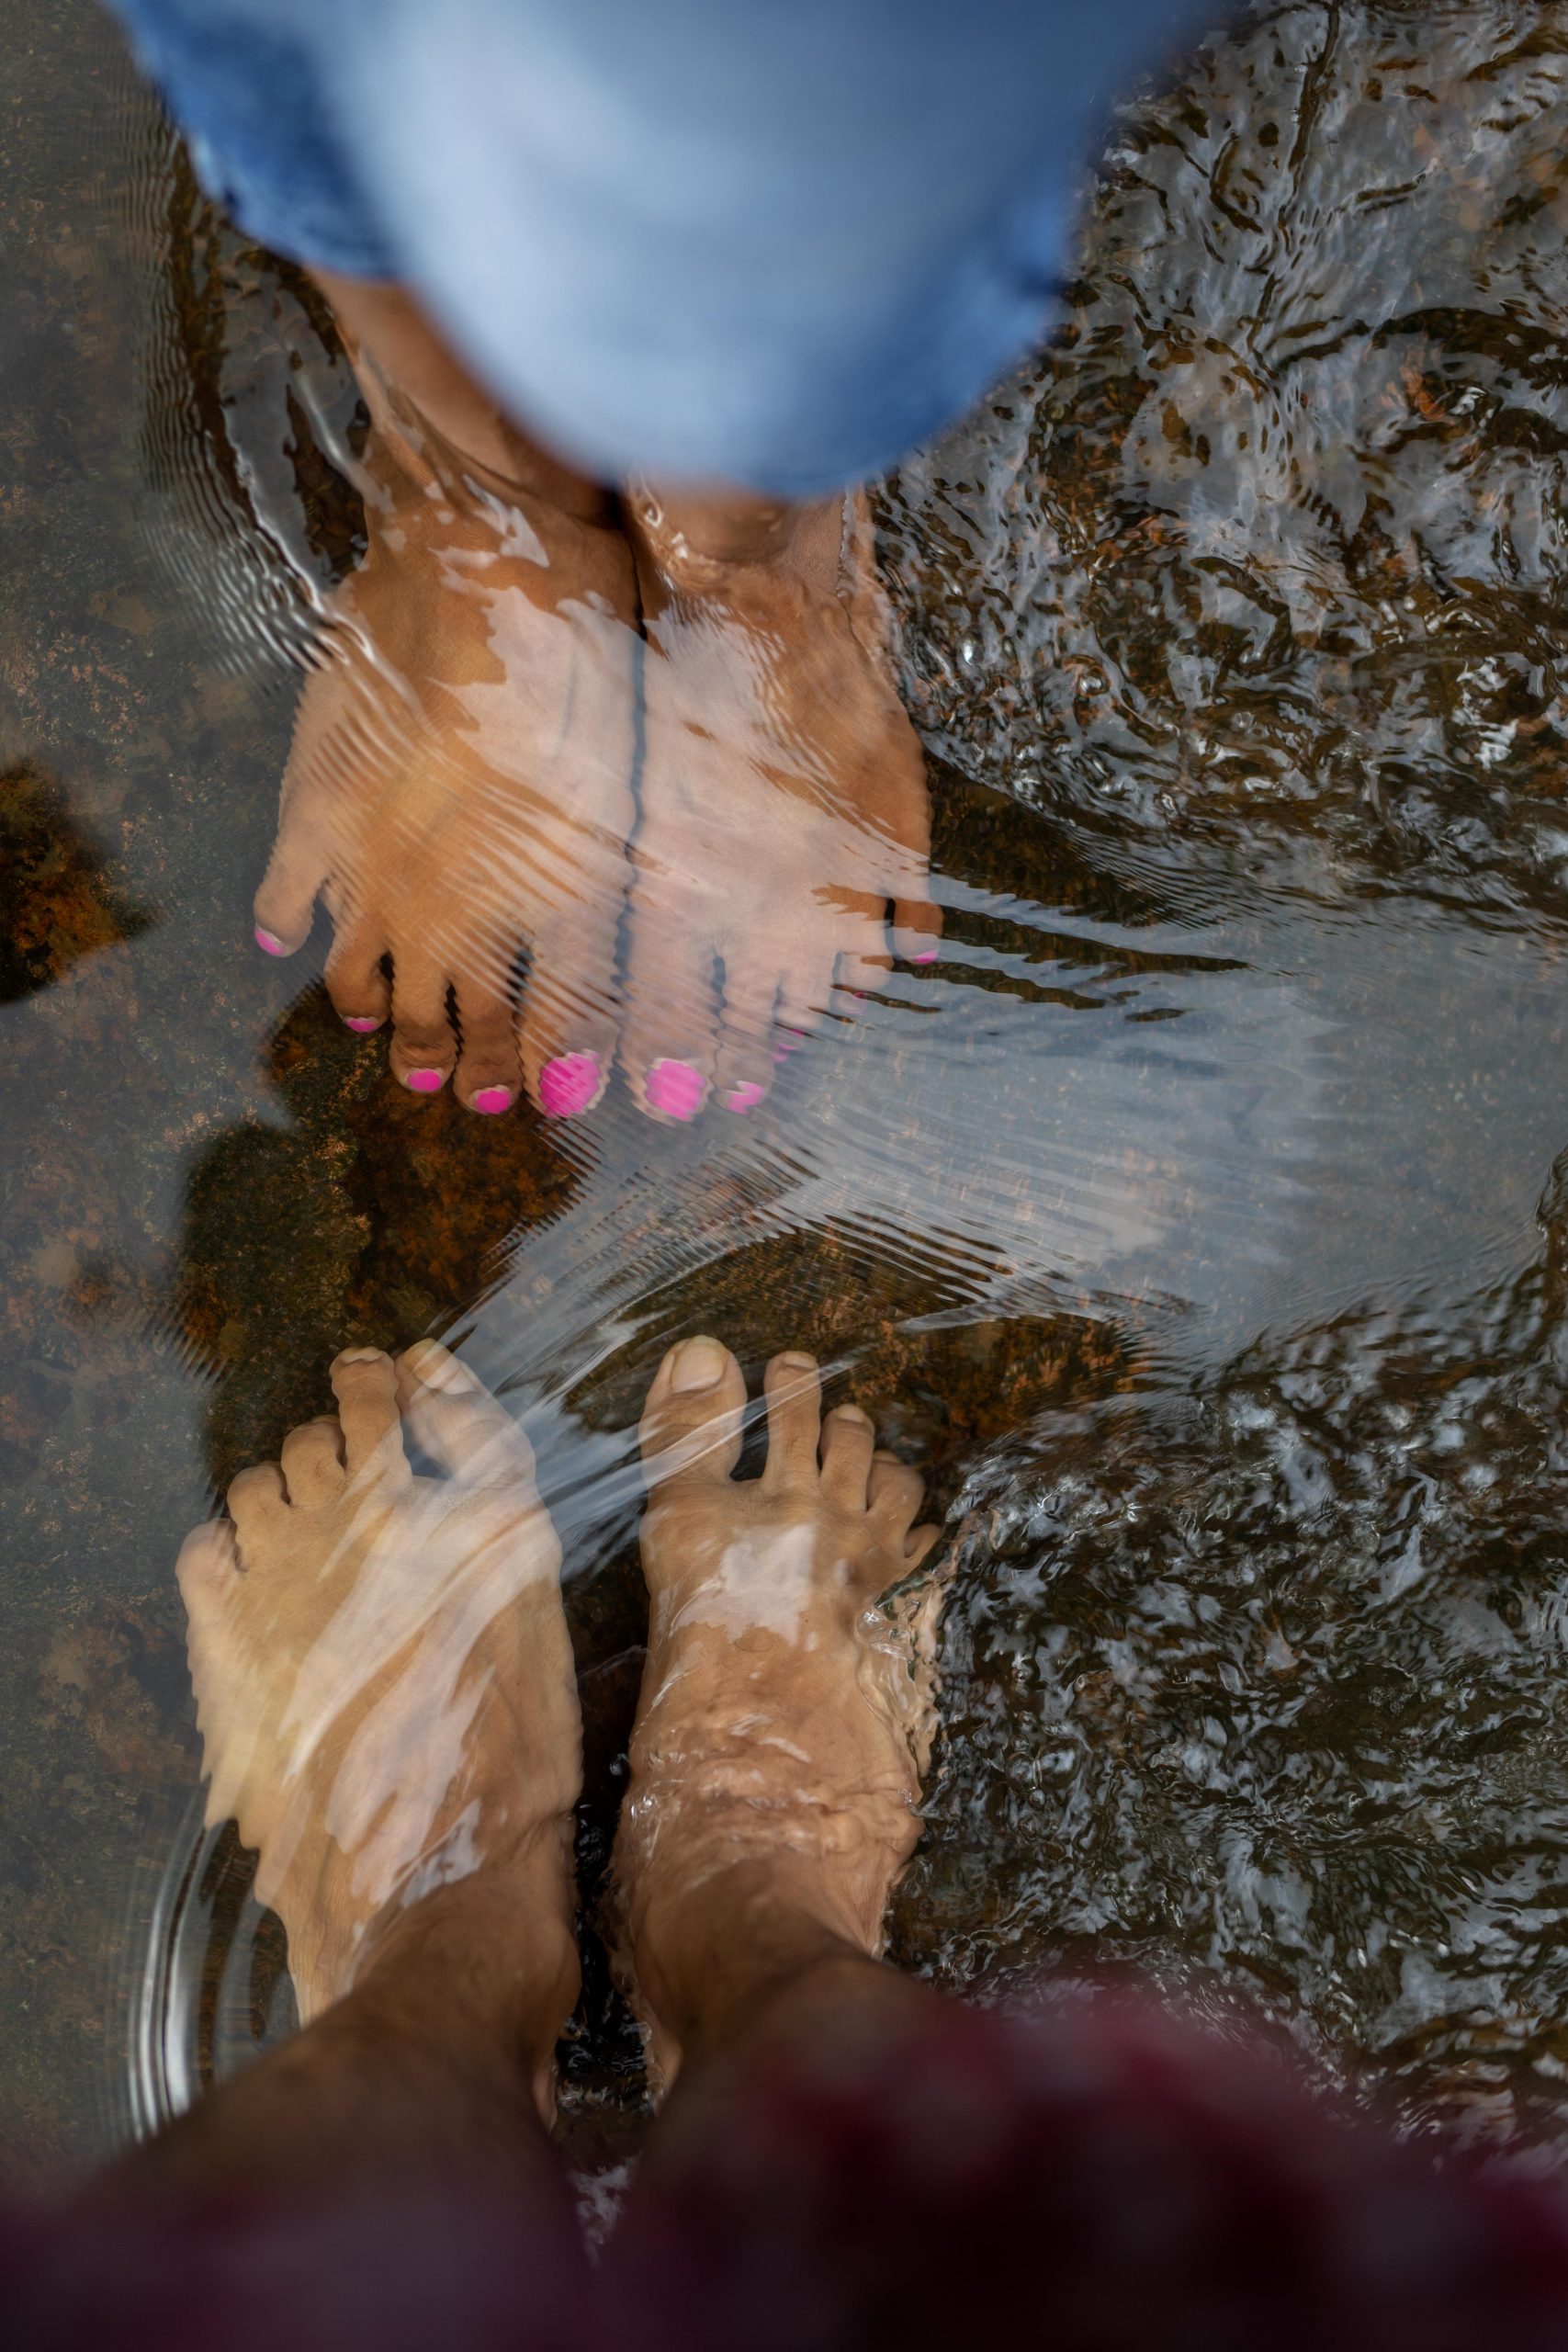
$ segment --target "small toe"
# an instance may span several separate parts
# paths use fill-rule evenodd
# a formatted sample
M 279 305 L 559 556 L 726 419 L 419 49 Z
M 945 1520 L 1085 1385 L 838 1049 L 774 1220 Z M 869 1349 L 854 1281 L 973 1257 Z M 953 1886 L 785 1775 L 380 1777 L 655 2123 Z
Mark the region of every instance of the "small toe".
M 634 899 L 631 966 L 627 1012 L 619 1056 L 633 1099 L 649 1116 L 673 1124 L 687 1124 L 700 1115 L 710 1095 L 717 1046 L 717 1001 L 715 985 L 716 959 L 709 940 L 690 923 Z
M 605 1091 L 614 1062 L 618 1023 L 613 991 L 615 954 L 615 923 L 602 913 L 575 924 L 552 924 L 536 936 L 519 1022 L 518 1044 L 525 1082 L 532 1102 L 549 1119 L 582 1116 L 596 1107 Z
M 938 958 L 942 929 L 942 910 L 928 899 L 901 897 L 895 901 L 891 938 L 894 955 L 902 961 L 918 965 L 932 964 Z
M 836 956 L 829 950 L 820 960 L 798 960 L 781 978 L 775 1026 L 786 1051 L 822 1025 L 830 1001 Z
M 350 1479 L 405 1470 L 395 1369 L 390 1358 L 379 1350 L 361 1348 L 342 1351 L 331 1365 L 330 1379 L 338 1405 L 345 1466 Z
M 851 1511 L 864 1511 L 867 1503 L 868 1481 L 874 1451 L 874 1429 L 869 1416 L 855 1405 L 844 1405 L 829 1413 L 823 1421 L 820 1451 L 822 1493 L 833 1503 Z
M 765 1489 L 816 1482 L 821 1430 L 819 1374 L 815 1358 L 802 1351 L 786 1351 L 770 1360 L 764 1374 L 769 1443 L 762 1483 Z
M 426 1095 L 439 1091 L 456 1065 L 457 1043 L 447 1012 L 447 981 L 444 969 L 416 950 L 394 947 L 391 997 L 392 1033 L 389 1052 L 389 1065 L 400 1082 L 414 1094 Z
M 721 1109 L 743 1116 L 761 1105 L 770 1090 L 774 1071 L 777 1037 L 774 1015 L 779 986 L 776 964 L 770 959 L 754 960 L 739 954 L 726 954 L 723 987 L 724 1011 L 713 1072 L 713 1100 Z
M 357 1034 L 367 1035 L 383 1024 L 390 1010 L 391 989 L 383 964 L 385 943 L 379 929 L 367 922 L 348 925 L 336 932 L 323 976 L 330 1001 L 344 1024 Z
M 638 1430 L 645 1472 L 650 1488 L 728 1481 L 739 1461 L 741 1427 L 747 1399 L 744 1377 L 736 1358 L 715 1339 L 703 1334 L 680 1342 L 667 1352 L 649 1390 Z
M 239 1555 L 234 1525 L 228 1518 L 209 1521 L 189 1532 L 183 1544 L 175 1566 L 177 1585 L 187 1611 L 194 1613 L 212 1592 L 221 1591 L 224 1582 L 239 1571 Z
M 329 865 L 328 853 L 316 827 L 301 812 L 301 803 L 284 816 L 265 874 L 253 901 L 255 940 L 265 952 L 276 956 L 289 956 L 304 944 L 311 930 L 315 899 L 326 881 Z
M 521 1077 L 513 1008 L 505 996 L 473 981 L 458 981 L 456 991 L 460 1044 L 454 1091 L 465 1107 L 480 1114 L 496 1115 L 512 1108 L 519 1093 Z
M 532 1486 L 534 1465 L 533 1452 L 515 1418 L 451 1351 L 434 1340 L 423 1340 L 402 1351 L 396 1363 L 396 1392 L 400 1408 L 416 1442 L 441 1468 L 470 1484 L 491 1486 Z
M 324 1417 L 290 1431 L 283 1442 L 280 1464 L 290 1503 L 311 1510 L 332 1501 L 342 1493 L 345 1480 L 343 1429 L 335 1417 Z
M 878 1451 L 872 1460 L 867 1487 L 868 1510 L 880 1541 L 901 1553 L 924 1495 L 924 1480 L 920 1474 L 886 1451 Z
M 834 913 L 833 932 L 818 944 L 818 973 L 811 990 L 818 1006 L 829 1004 L 834 988 L 864 995 L 875 993 L 886 986 L 892 967 L 886 924 L 886 899 L 860 891 L 836 890 L 829 895 Z
M 711 1056 L 705 1048 L 692 1048 L 682 1054 L 660 1054 L 646 1060 L 631 1078 L 632 1091 L 640 1107 L 651 1117 L 676 1124 L 689 1124 L 699 1116 L 705 1106 L 711 1089 Z
M 267 1463 L 243 1470 L 231 1482 L 226 1498 L 228 1510 L 243 1547 L 249 1531 L 256 1529 L 288 1508 L 283 1474 L 278 1464 Z
M 887 955 L 853 949 L 841 952 L 838 959 L 836 984 L 838 988 L 863 996 L 874 995 L 886 986 L 892 970 L 892 958 Z

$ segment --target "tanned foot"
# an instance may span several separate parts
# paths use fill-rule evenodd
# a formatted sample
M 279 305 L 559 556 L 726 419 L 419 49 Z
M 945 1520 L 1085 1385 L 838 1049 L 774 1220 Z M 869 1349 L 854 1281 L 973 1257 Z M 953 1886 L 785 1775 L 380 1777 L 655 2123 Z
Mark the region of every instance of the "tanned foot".
M 299 705 L 275 853 L 254 903 L 258 943 L 271 954 L 291 954 L 306 938 L 319 897 L 334 924 L 325 984 L 348 1027 L 367 1034 L 390 1020 L 390 1068 L 413 1093 L 436 1093 L 450 1078 L 461 1102 L 482 1114 L 510 1109 L 523 1083 L 547 1114 L 582 1113 L 604 1092 L 617 1037 L 613 967 L 629 872 L 637 600 L 631 550 L 614 521 L 513 485 L 487 486 L 359 358 L 374 416 L 364 476 L 368 551 L 336 599 L 321 656 Z M 519 1001 L 519 967 L 525 950 L 529 973 Z
M 797 512 L 774 547 L 765 521 L 729 549 L 716 531 L 696 545 L 693 516 L 646 493 L 627 502 L 649 643 L 623 1065 L 636 1099 L 657 1117 L 688 1120 L 711 1101 L 739 1114 L 761 1102 L 779 1059 L 830 1011 L 835 987 L 867 991 L 884 984 L 892 953 L 926 961 L 934 952 L 938 921 L 928 894 L 929 806 L 919 747 L 893 684 L 884 604 L 873 572 L 870 520 L 861 498 Z
M 339 1411 L 292 1431 L 278 1462 L 243 1472 L 229 1490 L 230 1518 L 195 1531 L 178 1561 L 209 1787 L 208 1821 L 232 1819 L 259 1857 L 255 1892 L 284 1921 L 302 2020 L 310 2020 L 390 1956 L 438 1933 L 452 1946 L 452 2000 L 504 2007 L 514 1981 L 529 2008 L 520 2026 L 537 2053 L 544 2100 L 555 2038 L 577 1995 L 570 1820 L 579 1788 L 581 1736 L 574 1673 L 558 1588 L 559 1546 L 533 1485 L 531 1453 L 512 1419 L 444 1349 L 424 1343 L 394 1361 L 373 1350 L 348 1350 L 331 1367 Z M 416 1477 L 406 1456 L 407 1435 L 444 1475 Z
M 932 1730 L 937 1586 L 924 1578 L 877 1606 L 919 1567 L 939 1530 L 914 1524 L 923 1488 L 919 1474 L 876 1448 L 871 1420 L 853 1406 L 822 1416 L 817 1366 L 808 1355 L 781 1354 L 766 1367 L 768 1458 L 758 1481 L 735 1481 L 746 1388 L 739 1364 L 714 1339 L 686 1340 L 666 1357 L 649 1396 L 640 1433 L 650 1495 L 641 1537 L 650 1602 L 649 1646 L 615 1860 L 624 1926 L 623 1968 L 649 2036 L 650 2074 L 664 2084 L 704 2030 L 807 1956 L 878 1953 L 888 1896 L 918 1838 L 917 1805 Z

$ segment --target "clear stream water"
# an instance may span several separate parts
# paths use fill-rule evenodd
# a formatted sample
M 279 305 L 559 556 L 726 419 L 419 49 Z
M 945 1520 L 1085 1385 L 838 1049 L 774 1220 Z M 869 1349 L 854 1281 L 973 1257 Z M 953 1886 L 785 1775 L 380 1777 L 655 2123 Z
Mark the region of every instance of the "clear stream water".
M 1292 2034 L 1324 2078 L 1394 2098 L 1404 2122 L 1555 2155 L 1567 2143 L 1568 1263 L 1564 590 L 1568 561 L 1568 6 L 1509 4 L 1262 6 L 1196 52 L 1174 89 L 1131 94 L 1087 206 L 1070 319 L 1044 357 L 880 494 L 880 549 L 935 797 L 942 960 L 829 1024 L 751 1122 L 655 1130 L 617 1094 L 569 1130 L 410 1101 L 333 1019 L 318 984 L 325 930 L 286 968 L 248 951 L 248 901 L 267 851 L 303 652 L 361 527 L 338 458 L 357 432 L 353 379 L 302 282 L 215 217 L 103 24 L 83 0 L 17 0 L 0 74 L 0 886 L 5 891 L 5 1357 L 0 1372 L 0 2154 L 34 2174 L 82 2162 L 288 2023 L 280 1947 L 231 1834 L 202 1837 L 173 1554 L 231 1475 L 320 1404 L 336 1345 L 447 1334 L 525 1419 L 564 1539 L 590 1747 L 581 1859 L 592 1909 L 639 1666 L 632 1427 L 641 1383 L 672 1337 L 716 1327 L 749 1363 L 803 1341 L 931 1473 L 953 1532 L 942 1745 L 925 1843 L 896 1906 L 897 1954 L 944 1984 L 990 1993 L 1035 1970 L 1134 1962 L 1216 2004 L 1242 1997 Z M 615 2146 L 640 2097 L 634 2041 L 597 1965 L 566 2070 L 573 2128 Z

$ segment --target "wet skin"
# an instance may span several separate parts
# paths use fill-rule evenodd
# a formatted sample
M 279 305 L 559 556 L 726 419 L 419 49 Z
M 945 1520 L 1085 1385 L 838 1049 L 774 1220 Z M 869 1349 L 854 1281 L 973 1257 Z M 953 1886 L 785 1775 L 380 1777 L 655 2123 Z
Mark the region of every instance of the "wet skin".
M 474 2146 L 509 2132 L 529 2144 L 551 2112 L 553 2044 L 577 1995 L 570 1826 L 580 1778 L 580 1731 L 554 1534 L 536 1498 L 529 1453 L 511 1418 L 446 1351 L 427 1342 L 398 1358 L 350 1350 L 332 1366 L 339 1410 L 292 1432 L 278 1462 L 241 1474 L 226 1518 L 193 1532 L 178 1562 L 213 1822 L 232 1816 L 259 1854 L 257 1891 L 284 1918 L 305 2031 L 215 2093 L 128 2165 L 212 2181 L 265 2176 L 329 2152 L 362 2172 L 393 2148 Z M 870 1419 L 852 1407 L 823 1417 L 812 1359 L 785 1354 L 767 1367 L 768 1465 L 759 1481 L 734 1480 L 746 1386 L 733 1356 L 701 1338 L 670 1351 L 650 1390 L 640 1431 L 651 1498 L 643 1532 L 650 1638 L 617 1862 L 626 1981 L 648 2029 L 656 2085 L 795 2013 L 893 2013 L 933 1996 L 875 1965 L 887 1896 L 919 1834 L 915 1809 L 930 1746 L 937 1586 L 926 1579 L 885 1614 L 876 1600 L 919 1568 L 938 1532 L 915 1526 L 921 1479 L 876 1446 Z M 405 1435 L 438 1465 L 434 1478 L 409 1468 Z
M 532 1455 L 514 1422 L 444 1349 L 425 1343 L 394 1361 L 374 1350 L 346 1351 L 331 1367 L 338 1410 L 291 1432 L 277 1461 L 242 1473 L 229 1490 L 229 1518 L 194 1532 L 178 1560 L 212 1821 L 232 1818 L 258 1854 L 257 1894 L 284 1918 L 301 2018 L 309 2022 L 368 1967 L 436 1888 L 490 1889 L 495 1915 L 553 1963 L 564 1998 L 547 2043 L 575 1996 L 570 1844 L 581 1747 L 575 1678 L 558 1590 L 559 1546 L 534 1487 Z M 439 1467 L 434 1478 L 412 1472 L 406 1437 Z
M 487 490 L 360 356 L 359 375 L 374 398 L 365 481 L 367 554 L 335 601 L 321 667 L 308 682 L 299 705 L 276 850 L 254 904 L 259 944 L 287 954 L 306 937 L 318 895 L 334 923 L 325 982 L 341 1018 L 366 1035 L 390 1018 L 390 1067 L 413 1093 L 435 1093 L 450 1078 L 462 1102 L 483 1114 L 510 1110 L 523 1083 L 549 1114 L 585 1111 L 604 1091 L 615 1046 L 613 973 L 629 869 L 637 595 L 628 548 L 601 514 L 571 513 L 541 489 Z M 531 964 L 519 1002 L 514 974 L 525 949 Z
M 895 954 L 929 959 L 939 926 L 928 896 L 929 808 L 919 745 L 895 692 L 863 500 L 791 510 L 749 498 L 638 492 L 618 506 L 551 458 L 496 412 L 399 290 L 324 278 L 372 414 L 364 473 L 368 550 L 331 613 L 323 662 L 301 698 L 276 850 L 254 908 L 259 944 L 285 956 L 303 943 L 319 897 L 334 924 L 326 985 L 343 1019 L 365 1035 L 390 1021 L 390 1066 L 415 1094 L 446 1085 L 480 1114 L 509 1110 L 523 1086 L 548 1116 L 581 1114 L 601 1099 L 617 1050 L 633 1098 L 653 1117 L 689 1121 L 711 1102 L 743 1115 L 765 1098 L 776 1063 L 825 1017 L 839 989 L 878 988 Z
M 924 1487 L 919 1474 L 877 1447 L 870 1417 L 852 1405 L 823 1416 L 817 1364 L 805 1353 L 777 1355 L 765 1370 L 768 1456 L 760 1479 L 736 1481 L 746 1382 L 733 1355 L 706 1337 L 687 1340 L 668 1353 L 647 1397 L 640 1434 L 650 1497 L 640 1540 L 649 1598 L 649 1644 L 615 1861 L 623 1917 L 623 1974 L 646 2028 L 654 2083 L 667 2086 L 690 2046 L 712 2040 L 727 2003 L 739 2007 L 772 1973 L 784 1978 L 801 1949 L 875 1955 L 891 1891 L 919 1834 L 916 1811 L 934 1725 L 934 1645 L 941 1588 L 927 1578 L 887 1614 L 876 1604 L 921 1564 L 940 1531 L 915 1525 Z
M 892 684 L 886 615 L 874 571 L 869 517 L 859 497 L 807 509 L 742 512 L 647 493 L 627 502 L 649 651 L 643 670 L 647 743 L 640 776 L 623 1067 L 636 1099 L 659 1114 L 688 1117 L 709 1098 L 743 1114 L 765 1096 L 776 1058 L 823 1019 L 838 988 L 869 991 L 884 984 L 893 954 L 925 960 L 935 948 L 936 915 L 928 899 L 929 808 L 919 746 Z

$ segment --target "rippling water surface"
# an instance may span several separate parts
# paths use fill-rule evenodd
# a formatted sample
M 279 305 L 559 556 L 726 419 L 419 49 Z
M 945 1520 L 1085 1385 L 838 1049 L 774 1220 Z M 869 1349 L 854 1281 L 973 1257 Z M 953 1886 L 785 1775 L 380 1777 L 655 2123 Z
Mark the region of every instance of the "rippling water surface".
M 652 1129 L 618 1096 L 568 1130 L 410 1101 L 336 1023 L 318 986 L 321 938 L 285 969 L 247 959 L 249 898 L 266 854 L 301 662 L 363 526 L 347 479 L 363 426 L 351 376 L 308 288 L 214 217 L 95 18 L 72 0 L 22 0 L 28 35 L 8 58 L 0 646 L 7 950 L 1 1714 L 0 2018 L 11 2153 L 80 2158 L 288 2023 L 278 1933 L 255 1909 L 232 1834 L 201 1838 L 173 1552 L 216 1487 L 321 1402 L 324 1362 L 342 1342 L 449 1335 L 526 1419 L 564 1540 L 589 1737 L 584 1882 L 602 1867 L 639 1659 L 632 1426 L 642 1383 L 672 1337 L 717 1328 L 750 1364 L 789 1341 L 811 1345 L 931 1476 L 953 1522 L 943 1744 L 926 1844 L 897 1907 L 899 1956 L 950 1985 L 1000 1987 L 1043 1964 L 1132 1961 L 1280 2019 L 1331 2078 L 1390 2088 L 1407 2120 L 1557 2150 L 1568 2132 L 1563 1866 L 1568 1833 L 1568 1524 L 1564 991 L 1568 874 L 1562 630 L 1568 387 L 1568 6 L 1266 6 L 1194 54 L 1176 89 L 1130 97 L 1090 197 L 1069 320 L 1045 357 L 882 495 L 882 552 L 936 799 L 942 961 L 830 1023 L 745 1128 Z M 583 2127 L 636 2107 L 636 2055 L 598 1970 L 567 2074 Z

